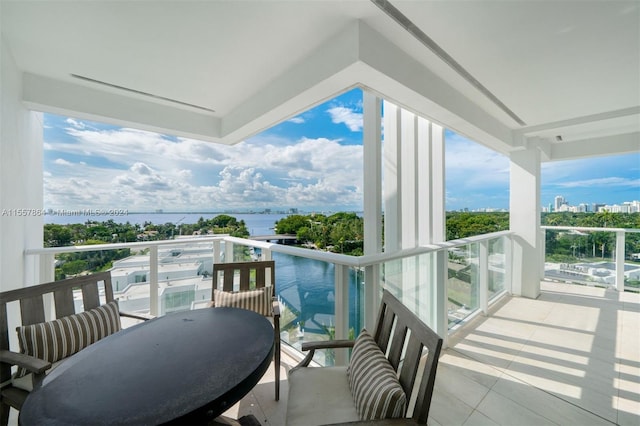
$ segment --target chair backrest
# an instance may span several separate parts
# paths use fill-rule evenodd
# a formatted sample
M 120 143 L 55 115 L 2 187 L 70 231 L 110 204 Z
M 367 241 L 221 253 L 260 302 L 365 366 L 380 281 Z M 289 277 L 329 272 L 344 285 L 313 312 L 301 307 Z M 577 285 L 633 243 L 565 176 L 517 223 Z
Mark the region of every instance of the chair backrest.
M 412 417 L 418 424 L 426 424 L 433 392 L 438 361 L 443 340 L 420 319 L 388 291 L 384 290 L 382 301 L 379 311 L 374 338 L 393 367 L 399 373 L 399 380 L 409 402 L 413 396 L 413 392 L 417 392 L 416 402 Z M 415 386 L 418 370 L 424 356 L 424 349 L 428 350 L 424 364 L 424 369 L 417 388 Z
M 48 297 L 52 296 L 55 309 L 55 319 L 75 314 L 75 308 L 73 290 L 78 289 L 82 292 L 83 306 L 84 311 L 96 308 L 102 304 L 100 300 L 100 284 L 103 284 L 105 304 L 114 300 L 110 271 L 83 276 L 6 291 L 0 293 L 0 350 L 6 350 L 10 349 L 8 312 L 7 305 L 13 302 L 19 302 L 21 315 L 20 322 L 17 326 L 34 324 L 44 322 L 51 318 L 46 318 L 46 310 L 49 305 L 45 300 L 45 296 Z M 1 381 L 9 380 L 10 375 L 10 366 L 3 363 L 0 368 Z
M 213 273 L 212 300 L 214 300 L 214 294 L 213 290 L 217 289 L 228 292 L 237 291 L 245 291 L 255 289 L 264 288 L 267 284 L 273 286 L 272 292 L 275 296 L 275 261 L 271 260 L 269 261 L 237 262 L 229 263 L 217 263 L 213 265 Z

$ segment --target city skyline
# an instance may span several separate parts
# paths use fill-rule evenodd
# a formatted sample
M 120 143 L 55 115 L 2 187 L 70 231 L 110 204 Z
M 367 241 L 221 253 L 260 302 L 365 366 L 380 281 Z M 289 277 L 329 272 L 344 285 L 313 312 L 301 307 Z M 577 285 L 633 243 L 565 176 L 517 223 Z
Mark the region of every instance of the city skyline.
M 222 145 L 49 114 L 44 114 L 44 207 L 54 209 L 128 209 L 134 211 L 153 211 L 157 209 L 186 211 L 286 209 L 297 208 L 303 211 L 362 211 L 363 163 L 362 136 L 362 91 L 354 89 L 233 146 Z M 626 155 L 542 164 L 541 205 L 548 205 L 556 195 L 562 194 L 572 202 L 615 204 L 640 198 L 640 153 Z M 446 129 L 446 210 L 509 209 L 509 158 Z

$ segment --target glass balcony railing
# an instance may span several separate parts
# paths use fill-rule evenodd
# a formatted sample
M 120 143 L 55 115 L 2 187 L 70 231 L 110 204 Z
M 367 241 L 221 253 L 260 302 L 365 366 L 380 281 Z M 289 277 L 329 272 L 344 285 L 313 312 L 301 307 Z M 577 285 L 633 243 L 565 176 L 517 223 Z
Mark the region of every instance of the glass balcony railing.
M 488 307 L 496 299 L 510 289 L 506 257 L 509 244 L 509 235 L 481 236 L 470 238 L 474 242 L 466 243 L 451 241 L 446 244 L 446 248 L 441 248 L 428 253 L 384 263 L 384 286 L 398 297 L 432 327 L 436 328 L 442 322 L 439 312 L 443 312 L 446 319 L 446 331 L 453 332 L 460 325 L 479 312 L 487 312 Z M 437 282 L 445 282 L 443 288 L 438 288 Z M 443 299 L 442 309 L 437 302 Z
M 49 248 L 29 250 L 26 255 L 39 256 L 42 265 L 53 264 L 56 256 L 87 251 L 104 256 L 110 251 L 127 249 L 129 256 L 113 260 L 111 271 L 114 290 L 123 310 L 161 315 L 177 311 L 204 307 L 211 298 L 211 276 L 213 263 L 227 260 L 274 259 L 276 263 L 276 290 L 282 307 L 281 340 L 298 349 L 304 341 L 339 338 L 353 338 L 363 327 L 374 325 L 382 289 L 387 287 L 432 326 L 439 326 L 443 332 L 462 322 L 471 314 L 483 307 L 479 293 L 487 294 L 485 301 L 505 290 L 503 241 L 508 241 L 508 234 L 496 237 L 478 237 L 477 242 L 457 245 L 451 242 L 439 246 L 423 247 L 399 253 L 354 257 L 231 237 L 204 237 L 151 242 L 112 244 L 92 246 Z M 322 364 L 344 363 L 343 355 L 329 351 L 319 351 L 317 361 Z M 492 271 L 491 279 L 480 279 L 494 264 L 502 265 L 501 273 Z M 44 267 L 41 282 L 54 280 L 54 271 Z M 447 284 L 438 288 L 436 284 L 448 275 Z M 440 318 L 448 318 L 448 327 L 442 326 Z M 482 284 L 487 291 L 479 291 Z M 445 291 L 447 303 L 443 303 Z
M 448 251 L 447 286 L 447 298 L 448 328 L 451 329 L 463 321 L 471 314 L 477 311 L 480 306 L 479 293 L 480 279 L 479 244 L 476 243 L 450 249 Z
M 544 279 L 549 280 L 591 286 L 608 287 L 615 288 L 621 291 L 640 291 L 640 253 L 634 253 L 634 248 L 640 247 L 640 229 L 588 228 L 545 226 L 543 230 L 544 246 Z
M 211 297 L 212 263 L 228 260 L 272 259 L 276 261 L 276 290 L 282 306 L 281 340 L 298 349 L 304 341 L 354 337 L 364 327 L 372 328 L 375 323 L 382 289 L 388 289 L 444 338 L 480 313 L 487 313 L 490 306 L 502 295 L 511 291 L 511 232 L 505 231 L 396 252 L 355 257 L 225 236 L 192 238 L 163 241 L 36 249 L 26 250 L 32 266 L 45 265 L 39 268 L 41 282 L 54 281 L 53 267 L 56 256 L 85 251 L 105 255 L 108 251 L 128 249 L 129 257 L 114 260 L 111 271 L 114 288 L 123 310 L 161 315 L 176 311 L 204 307 Z M 571 233 L 571 228 L 544 227 L 543 231 L 547 242 L 545 277 L 598 286 L 598 281 L 580 280 L 585 273 L 581 264 L 591 260 L 583 257 L 585 244 L 574 241 L 588 236 Z M 640 262 L 632 259 L 624 261 L 617 257 L 601 260 L 617 267 L 611 274 L 618 281 L 622 270 L 627 289 L 637 289 Z M 614 230 L 586 229 L 582 233 L 608 232 L 615 236 L 615 246 L 624 250 L 624 235 L 631 233 L 640 236 L 637 230 Z M 562 238 L 573 238 L 568 250 L 560 260 L 548 248 L 549 241 L 556 242 Z M 347 353 L 319 352 L 317 361 L 322 364 L 344 363 Z M 601 285 L 612 285 L 609 280 Z

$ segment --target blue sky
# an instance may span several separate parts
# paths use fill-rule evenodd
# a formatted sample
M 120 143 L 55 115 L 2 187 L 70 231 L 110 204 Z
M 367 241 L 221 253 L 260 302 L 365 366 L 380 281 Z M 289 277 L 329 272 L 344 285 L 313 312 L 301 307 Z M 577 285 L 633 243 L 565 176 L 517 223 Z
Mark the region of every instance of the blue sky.
M 44 208 L 63 209 L 127 209 L 131 211 L 199 211 L 285 209 L 294 207 L 304 211 L 358 211 L 362 209 L 362 91 L 354 89 L 234 146 L 227 146 L 53 115 L 45 114 L 44 187 Z M 544 164 L 542 170 L 542 205 L 550 204 L 556 195 L 563 195 L 573 206 L 583 202 L 612 204 L 640 199 L 640 153 L 630 155 Z M 509 159 L 447 130 L 446 135 L 446 182 L 447 210 L 495 208 L 508 209 L 509 191 Z

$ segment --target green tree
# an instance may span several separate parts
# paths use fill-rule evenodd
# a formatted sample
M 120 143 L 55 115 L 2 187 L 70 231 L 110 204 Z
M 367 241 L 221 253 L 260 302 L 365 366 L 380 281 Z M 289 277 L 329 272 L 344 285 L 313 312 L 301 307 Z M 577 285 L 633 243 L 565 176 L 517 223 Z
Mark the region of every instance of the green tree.
M 309 216 L 297 215 L 292 215 L 281 219 L 275 223 L 275 230 L 277 234 L 291 234 L 296 235 L 299 229 L 304 227 L 309 226 Z
M 62 265 L 61 270 L 65 275 L 76 275 L 86 270 L 89 264 L 84 260 L 71 260 L 73 261 L 66 262 Z
M 63 225 L 49 224 L 45 224 L 44 229 L 44 247 L 55 247 L 71 245 L 72 241 L 73 234 L 71 229 Z

